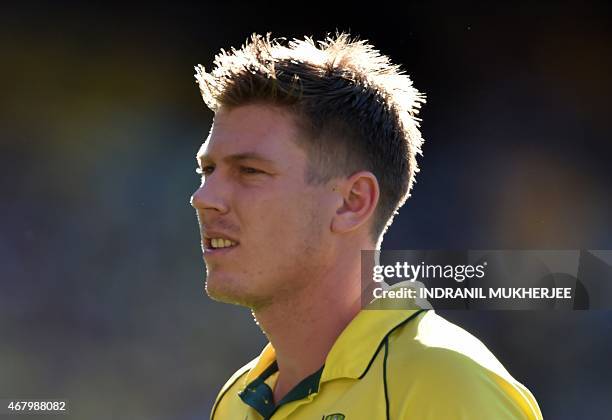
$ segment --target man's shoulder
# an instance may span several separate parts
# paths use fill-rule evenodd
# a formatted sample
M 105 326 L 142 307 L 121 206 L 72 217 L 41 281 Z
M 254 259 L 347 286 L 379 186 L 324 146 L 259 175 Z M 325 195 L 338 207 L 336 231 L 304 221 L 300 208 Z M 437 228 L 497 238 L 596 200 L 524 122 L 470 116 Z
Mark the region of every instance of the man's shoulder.
M 234 372 L 221 388 L 215 400 L 211 414 L 211 418 L 213 418 L 215 413 L 218 409 L 222 399 L 231 389 L 235 389 L 236 391 L 244 385 L 241 380 L 254 368 L 258 361 L 259 357 L 257 357 L 252 360 Z
M 409 323 L 389 336 L 387 343 L 388 347 L 388 377 L 390 388 L 409 397 L 401 403 L 406 407 L 420 406 L 427 414 L 432 409 L 439 415 L 450 414 L 459 411 L 469 413 L 475 410 L 481 413 L 510 413 L 506 418 L 539 419 L 541 415 L 535 399 L 528 389 L 510 375 L 508 371 L 482 342 L 464 329 L 448 321 L 433 311 L 428 311 L 413 323 Z
M 430 309 L 417 318 L 414 322 L 408 323 L 389 337 L 390 345 L 399 347 L 402 351 L 393 353 L 397 358 L 412 362 L 418 360 L 420 364 L 432 364 L 436 365 L 447 361 L 454 366 L 461 360 L 466 363 L 459 363 L 457 368 L 463 368 L 470 367 L 487 369 L 501 376 L 511 376 L 508 372 L 486 346 L 476 337 L 464 329 L 442 317 Z

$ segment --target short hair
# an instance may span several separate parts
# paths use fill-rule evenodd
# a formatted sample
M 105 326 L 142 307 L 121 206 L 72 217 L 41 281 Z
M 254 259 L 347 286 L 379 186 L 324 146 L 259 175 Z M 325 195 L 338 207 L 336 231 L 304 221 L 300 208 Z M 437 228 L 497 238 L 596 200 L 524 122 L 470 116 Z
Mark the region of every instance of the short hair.
M 384 234 L 398 210 L 409 196 L 418 168 L 415 155 L 421 154 L 422 137 L 419 128 L 418 111 L 426 96 L 413 87 L 410 77 L 366 41 L 351 38 L 350 34 L 339 33 L 317 42 L 308 37 L 289 41 L 253 34 L 240 49 L 222 50 L 214 59 L 214 68 L 208 74 L 202 65 L 196 67 L 196 79 L 206 105 L 214 112 L 221 107 L 231 108 L 254 103 L 268 104 L 285 108 L 292 112 L 303 135 L 298 141 L 310 160 L 305 178 L 308 183 L 325 183 L 339 176 L 349 176 L 360 170 L 368 170 L 376 176 L 380 190 L 380 197 L 374 215 L 370 233 L 375 241 Z

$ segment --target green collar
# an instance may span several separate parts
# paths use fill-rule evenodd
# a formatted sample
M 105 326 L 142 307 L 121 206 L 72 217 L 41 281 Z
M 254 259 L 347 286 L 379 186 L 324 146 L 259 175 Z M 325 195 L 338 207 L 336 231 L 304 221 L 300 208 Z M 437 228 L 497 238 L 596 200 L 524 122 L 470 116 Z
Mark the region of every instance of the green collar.
M 273 400 L 273 391 L 265 381 L 278 370 L 274 348 L 268 343 L 256 361 L 255 366 L 249 371 L 244 380 L 245 387 L 239 392 L 239 397 L 247 404 L 252 407 L 266 419 L 270 418 L 277 408 L 290 402 L 300 400 L 318 392 L 320 384 L 338 378 L 350 378 L 359 379 L 365 375 L 387 336 L 396 329 L 418 316 L 424 310 L 365 309 L 360 311 L 339 336 L 330 351 L 323 366 L 300 382 L 275 406 Z
M 269 377 L 279 370 L 276 361 L 275 361 L 265 369 L 256 379 L 251 382 L 238 394 L 242 401 L 256 410 L 265 419 L 269 419 L 278 408 L 283 405 L 291 402 L 303 399 L 314 393 L 318 392 L 320 380 L 324 367 L 321 368 L 301 381 L 276 405 L 274 405 L 273 398 L 273 391 L 265 381 Z

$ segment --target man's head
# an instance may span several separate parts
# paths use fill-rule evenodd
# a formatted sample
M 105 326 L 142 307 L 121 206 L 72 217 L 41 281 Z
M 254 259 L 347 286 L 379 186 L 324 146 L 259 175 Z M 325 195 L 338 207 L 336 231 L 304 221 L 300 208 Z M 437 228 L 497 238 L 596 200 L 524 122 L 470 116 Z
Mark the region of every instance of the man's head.
M 417 168 L 415 158 L 422 141 L 415 115 L 423 97 L 412 85 L 410 79 L 365 42 L 352 41 L 345 34 L 317 44 L 308 39 L 292 41 L 285 46 L 255 34 L 241 49 L 217 55 L 213 72 L 207 74 L 200 65 L 196 75 L 205 103 L 216 113 L 211 135 L 198 154 L 204 175 L 202 185 L 192 198 L 202 229 L 204 247 L 214 246 L 208 240 L 216 235 L 239 242 L 237 247 L 205 253 L 208 271 L 207 288 L 211 296 L 253 307 L 264 305 L 267 297 L 282 288 L 281 280 L 301 276 L 305 282 L 286 285 L 287 293 L 313 282 L 312 277 L 328 269 L 340 252 L 342 243 L 369 248 L 380 241 L 395 212 L 407 199 Z M 252 278 L 262 276 L 259 283 Z

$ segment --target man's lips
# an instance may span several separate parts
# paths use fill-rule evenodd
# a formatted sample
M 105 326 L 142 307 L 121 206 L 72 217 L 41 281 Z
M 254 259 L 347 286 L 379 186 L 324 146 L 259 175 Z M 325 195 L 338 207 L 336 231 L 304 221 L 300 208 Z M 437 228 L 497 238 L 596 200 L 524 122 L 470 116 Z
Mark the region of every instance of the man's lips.
M 204 257 L 219 256 L 227 254 L 233 251 L 240 246 L 237 243 L 236 245 L 228 247 L 218 248 L 214 248 L 206 246 L 202 247 Z
M 203 234 L 202 248 L 205 256 L 212 255 L 223 255 L 233 250 L 239 246 L 239 242 L 233 237 L 221 231 L 205 230 Z
M 240 242 L 236 238 L 229 234 L 219 230 L 214 230 L 205 228 L 201 230 L 202 237 L 206 239 L 220 238 L 229 240 L 233 242 L 239 243 Z
M 209 238 L 205 237 L 203 241 L 204 248 L 210 249 L 214 249 L 237 246 L 239 244 L 238 242 L 222 238 Z

